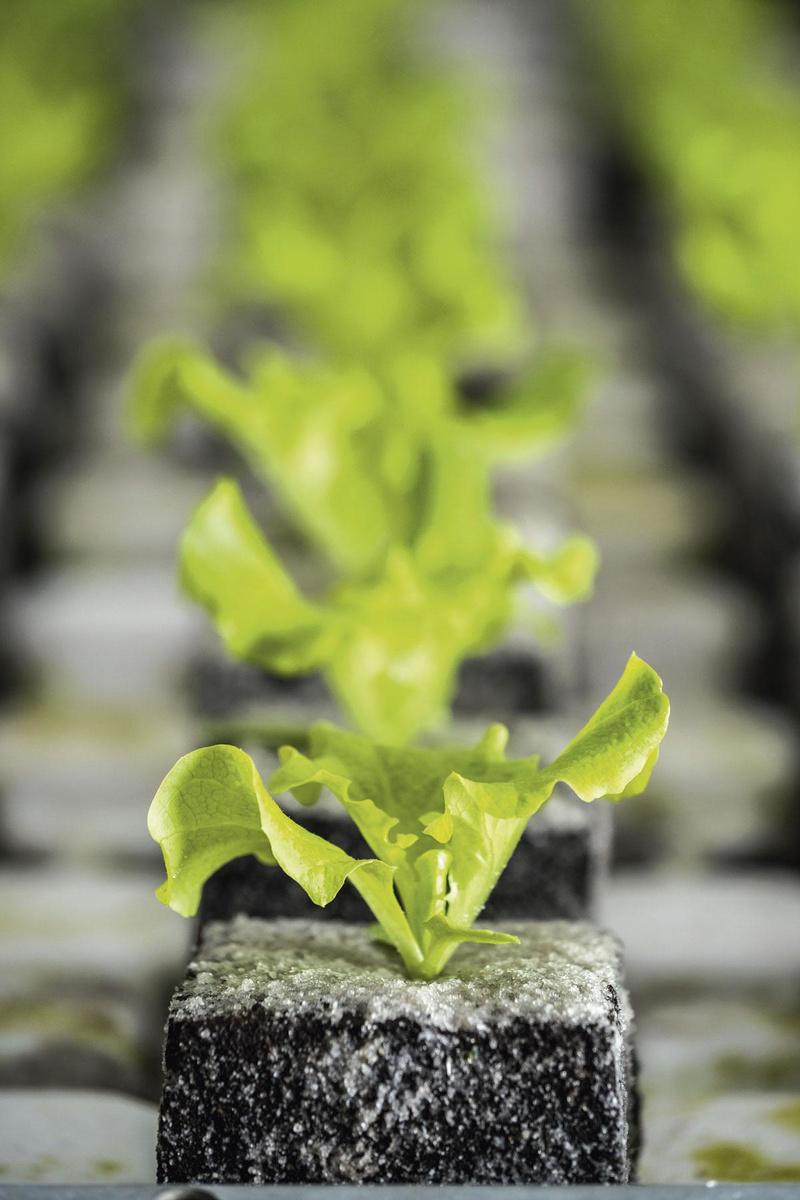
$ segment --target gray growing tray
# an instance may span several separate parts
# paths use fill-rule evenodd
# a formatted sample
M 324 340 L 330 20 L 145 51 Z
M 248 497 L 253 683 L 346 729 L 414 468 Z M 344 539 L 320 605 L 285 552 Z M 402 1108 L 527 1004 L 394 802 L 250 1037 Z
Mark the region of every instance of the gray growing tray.
M 54 1185 L 0 1185 L 0 1200 L 146 1200 L 290 1200 L 333 1200 L 334 1193 L 337 1200 L 422 1200 L 434 1193 L 437 1200 L 568 1200 L 633 1200 L 781 1200 L 800 1197 L 800 1184 L 762 1184 L 744 1185 L 707 1183 L 698 1185 L 598 1186 L 485 1187 L 365 1186 L 328 1187 L 322 1186 L 274 1186 L 188 1185 L 159 1187 L 148 1185 L 123 1186 L 87 1185 L 66 1186 Z

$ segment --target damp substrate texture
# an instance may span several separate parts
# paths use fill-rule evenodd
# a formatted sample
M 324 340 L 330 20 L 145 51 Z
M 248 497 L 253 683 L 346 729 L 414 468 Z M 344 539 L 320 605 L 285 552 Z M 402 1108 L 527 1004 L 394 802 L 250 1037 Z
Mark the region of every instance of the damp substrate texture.
M 609 852 L 607 814 L 597 806 L 590 807 L 570 797 L 558 795 L 531 822 L 495 888 L 481 916 L 482 923 L 513 919 L 584 919 L 591 916 L 598 877 L 605 871 Z M 224 865 L 205 883 L 198 923 L 227 920 L 241 914 L 265 919 L 308 917 L 356 922 L 374 919 L 356 889 L 346 885 L 323 911 L 313 904 L 300 886 L 276 868 L 263 865 L 250 855 Z M 313 809 L 292 810 L 292 816 L 313 832 L 328 839 L 355 857 L 373 857 L 357 829 L 343 811 L 322 801 Z
M 201 947 L 171 1005 L 166 1034 L 165 1071 L 157 1156 L 159 1181 L 226 1183 L 623 1183 L 631 1177 L 632 1114 L 631 1015 L 615 940 L 586 924 L 522 922 L 507 926 L 522 939 L 519 946 L 463 946 L 437 981 L 408 981 L 391 951 L 372 940 L 364 926 L 303 920 L 263 921 L 240 917 L 207 927 Z
M 326 690 L 319 675 L 295 676 L 278 676 L 250 664 L 232 662 L 207 655 L 198 655 L 193 659 L 185 673 L 185 683 L 191 708 L 197 715 L 209 718 L 223 718 L 260 705 L 274 705 L 293 700 L 305 703 L 318 703 L 325 700 Z

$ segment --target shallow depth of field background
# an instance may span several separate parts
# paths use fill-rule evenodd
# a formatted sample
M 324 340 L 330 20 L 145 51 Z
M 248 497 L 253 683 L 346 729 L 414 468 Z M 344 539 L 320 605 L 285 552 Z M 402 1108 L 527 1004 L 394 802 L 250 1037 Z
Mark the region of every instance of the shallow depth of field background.
M 534 467 L 507 473 L 500 483 L 504 511 L 527 528 L 590 532 L 603 555 L 594 599 L 558 615 L 541 655 L 559 686 L 553 706 L 515 722 L 517 746 L 538 750 L 581 723 L 636 649 L 662 674 L 674 708 L 670 732 L 648 794 L 616 809 L 612 873 L 600 892 L 599 919 L 623 938 L 639 1026 L 646 1123 L 642 1181 L 800 1179 L 800 798 L 798 772 L 800 670 L 800 19 L 792 6 L 764 0 L 753 26 L 738 3 L 683 4 L 699 25 L 694 51 L 673 40 L 675 21 L 647 29 L 637 0 L 456 0 L 419 7 L 419 41 L 467 79 L 475 109 L 463 129 L 540 337 L 594 351 L 599 377 L 577 435 Z M 149 0 L 5 0 L 0 22 L 0 467 L 2 709 L 0 723 L 0 1121 L 0 1180 L 149 1180 L 164 1005 L 188 952 L 189 927 L 151 897 L 162 868 L 144 827 L 148 803 L 167 768 L 206 736 L 196 700 L 206 664 L 225 660 L 207 620 L 176 591 L 175 540 L 220 469 L 247 476 L 234 454 L 197 422 L 185 420 L 165 451 L 144 452 L 126 431 L 124 383 L 134 354 L 156 333 L 191 333 L 229 357 L 259 335 L 295 343 L 295 335 L 270 304 L 229 299 L 219 278 L 239 211 L 215 122 L 264 23 L 245 0 L 221 6 Z M 254 689 L 248 712 L 290 722 L 315 714 L 314 702 Z M 455 716 L 452 732 L 468 737 L 499 713 Z

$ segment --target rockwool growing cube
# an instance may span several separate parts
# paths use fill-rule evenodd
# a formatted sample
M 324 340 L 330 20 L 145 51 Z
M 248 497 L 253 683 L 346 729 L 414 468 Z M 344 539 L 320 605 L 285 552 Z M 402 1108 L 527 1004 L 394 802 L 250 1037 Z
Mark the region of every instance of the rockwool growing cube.
M 165 1076 L 158 1144 L 158 1177 L 161 1182 L 531 1184 L 624 1183 L 632 1177 L 635 1136 L 630 1010 L 615 940 L 585 923 L 534 922 L 509 925 L 519 944 L 463 946 L 436 980 L 409 980 L 394 952 L 371 939 L 364 925 L 300 920 L 262 921 L 243 917 L 208 927 L 196 958 L 171 1003 L 165 1047 Z

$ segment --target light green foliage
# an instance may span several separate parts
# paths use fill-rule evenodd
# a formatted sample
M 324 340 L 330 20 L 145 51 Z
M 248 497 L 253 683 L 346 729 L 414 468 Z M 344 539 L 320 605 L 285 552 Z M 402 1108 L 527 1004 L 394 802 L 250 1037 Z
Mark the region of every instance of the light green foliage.
M 230 296 L 271 303 L 316 345 L 335 356 L 370 358 L 404 341 L 451 359 L 475 354 L 504 355 L 523 344 L 525 322 L 520 295 L 507 276 L 480 175 L 468 152 L 469 91 L 423 49 L 417 27 L 426 9 L 408 0 L 315 0 L 314 5 L 278 0 L 245 6 L 246 44 L 220 135 L 220 158 L 232 178 L 236 239 L 222 271 L 222 285 Z
M 379 556 L 393 532 L 392 496 L 375 457 L 380 423 L 388 404 L 372 376 L 359 367 L 336 368 L 295 363 L 277 349 L 265 348 L 252 355 L 248 380 L 236 380 L 199 349 L 173 340 L 152 344 L 141 358 L 133 378 L 133 421 L 135 432 L 146 441 L 159 441 L 166 435 L 173 417 L 182 407 L 195 410 L 228 437 L 262 479 L 270 485 L 293 522 L 340 570 L 360 571 Z
M 123 90 L 120 67 L 133 0 L 4 0 L 0 8 L 0 188 L 0 266 L 12 262 L 30 226 L 45 205 L 57 199 L 64 199 L 107 161 L 117 133 Z
M 541 356 L 529 370 L 499 389 L 491 408 L 468 408 L 436 358 L 418 351 L 396 351 L 377 372 L 356 366 L 296 362 L 277 348 L 265 345 L 250 351 L 246 374 L 236 378 L 193 344 L 167 338 L 150 346 L 142 355 L 133 374 L 131 415 L 134 434 L 147 443 L 164 440 L 179 412 L 191 409 L 224 433 L 276 495 L 289 517 L 338 570 L 360 576 L 380 566 L 390 545 L 410 542 L 423 518 L 430 538 L 434 527 L 451 540 L 455 531 L 472 545 L 476 559 L 481 549 L 471 518 L 487 522 L 486 471 L 491 463 L 515 457 L 535 457 L 571 430 L 580 412 L 590 365 L 579 352 L 554 349 Z M 435 522 L 420 513 L 421 495 L 428 508 L 450 505 L 455 519 Z M 420 558 L 452 562 L 455 554 L 428 543 Z
M 770 1113 L 770 1119 L 779 1126 L 794 1132 L 800 1132 L 800 1100 L 792 1100 L 781 1105 Z
M 800 247 L 797 214 L 800 197 L 800 85 L 780 68 L 783 38 L 780 7 L 753 0 L 606 0 L 600 5 L 587 0 L 584 6 L 587 26 L 597 35 L 617 90 L 619 112 L 632 134 L 643 162 L 655 175 L 674 211 L 676 254 L 688 281 L 706 303 L 734 322 L 780 330 L 794 330 L 800 322 L 800 273 L 796 268 Z
M 418 542 L 392 547 L 379 571 L 366 579 L 341 584 L 318 602 L 303 597 L 276 558 L 249 513 L 236 483 L 222 479 L 197 509 L 182 539 L 180 559 L 184 589 L 208 610 L 230 654 L 278 673 L 292 674 L 321 669 L 335 695 L 360 729 L 383 741 L 404 743 L 439 717 L 450 700 L 460 659 L 496 641 L 510 619 L 515 586 L 528 579 L 562 602 L 580 599 L 590 587 L 596 563 L 593 545 L 577 535 L 550 556 L 531 554 L 508 528 L 493 522 L 487 513 L 477 512 L 474 526 L 464 523 L 470 512 L 441 505 L 421 527 Z M 452 529 L 452 547 L 448 544 L 447 529 Z
M 378 936 L 397 949 L 410 975 L 429 978 L 437 975 L 460 944 L 465 941 L 512 942 L 510 935 L 472 927 L 531 818 L 548 801 L 556 784 L 563 781 L 584 801 L 637 794 L 646 784 L 668 724 L 669 705 L 656 672 L 634 654 L 619 682 L 585 727 L 552 763 L 542 767 L 537 756 L 515 761 L 505 760 L 506 729 L 492 725 L 475 748 L 404 749 L 377 744 L 365 737 L 322 724 L 311 728 L 308 755 L 286 746 L 269 784 L 273 792 L 291 791 L 302 804 L 314 805 L 324 787 L 337 799 L 358 828 L 375 858 L 355 859 L 292 820 L 272 799 L 248 754 L 229 745 L 201 749 L 182 758 L 164 780 L 151 806 L 147 827 L 164 852 L 167 878 L 157 895 L 184 916 L 196 911 L 205 880 L 223 863 L 240 854 L 255 853 L 263 862 L 278 864 L 318 905 L 328 904 L 348 879 L 358 889 L 378 921 Z
M 466 95 L 411 41 L 420 11 L 411 0 L 276 0 L 268 5 L 242 0 L 234 15 L 245 24 L 254 59 L 236 74 L 242 89 L 229 117 L 224 145 L 243 238 L 233 292 L 272 302 L 326 361 L 294 360 L 273 346 L 253 347 L 236 375 L 193 344 L 171 339 L 149 346 L 134 372 L 132 420 L 141 440 L 162 441 L 181 410 L 190 410 L 224 433 L 275 495 L 285 514 L 340 577 L 324 596 L 303 596 L 259 531 L 233 482 L 222 480 L 198 508 L 181 542 L 181 572 L 185 589 L 209 611 L 230 654 L 284 675 L 319 669 L 357 727 L 386 742 L 405 743 L 445 712 L 462 658 L 491 646 L 505 632 L 520 586 L 530 583 L 557 604 L 580 600 L 591 590 L 597 557 L 589 540 L 576 536 L 545 552 L 526 546 L 491 510 L 491 468 L 500 461 L 537 456 L 574 426 L 585 391 L 589 363 L 577 352 L 549 348 L 507 380 L 482 407 L 469 401 L 453 381 L 461 367 L 520 361 L 518 296 L 505 278 L 476 172 L 463 151 Z
M 591 589 L 597 558 L 592 544 L 577 536 L 545 553 L 527 546 L 493 515 L 490 469 L 500 461 L 535 457 L 572 429 L 582 405 L 589 365 L 584 355 L 564 349 L 541 350 L 481 406 L 470 402 L 453 382 L 463 366 L 520 362 L 520 300 L 505 276 L 478 175 L 466 152 L 467 93 L 414 41 L 424 10 L 411 0 L 320 0 L 316 4 L 242 2 L 229 12 L 245 26 L 252 59 L 240 64 L 223 142 L 242 239 L 230 281 L 235 295 L 270 301 L 325 362 L 292 359 L 273 346 L 252 347 L 238 374 L 225 371 L 209 354 L 189 343 L 171 339 L 148 347 L 134 372 L 132 421 L 142 441 L 162 441 L 181 410 L 190 410 L 222 432 L 275 495 L 285 515 L 336 572 L 339 582 L 322 596 L 302 596 L 254 523 L 233 483 L 224 481 L 200 504 L 181 543 L 181 573 L 186 590 L 210 611 L 229 653 L 283 674 L 319 670 L 358 727 L 385 741 L 404 743 L 443 714 L 450 700 L 460 660 L 493 644 L 506 630 L 520 586 L 531 583 L 557 604 L 583 599 Z
M 754 1145 L 733 1141 L 718 1141 L 702 1145 L 692 1155 L 698 1178 L 724 1182 L 731 1182 L 752 1184 L 800 1182 L 800 1161 L 786 1161 L 773 1159 Z

